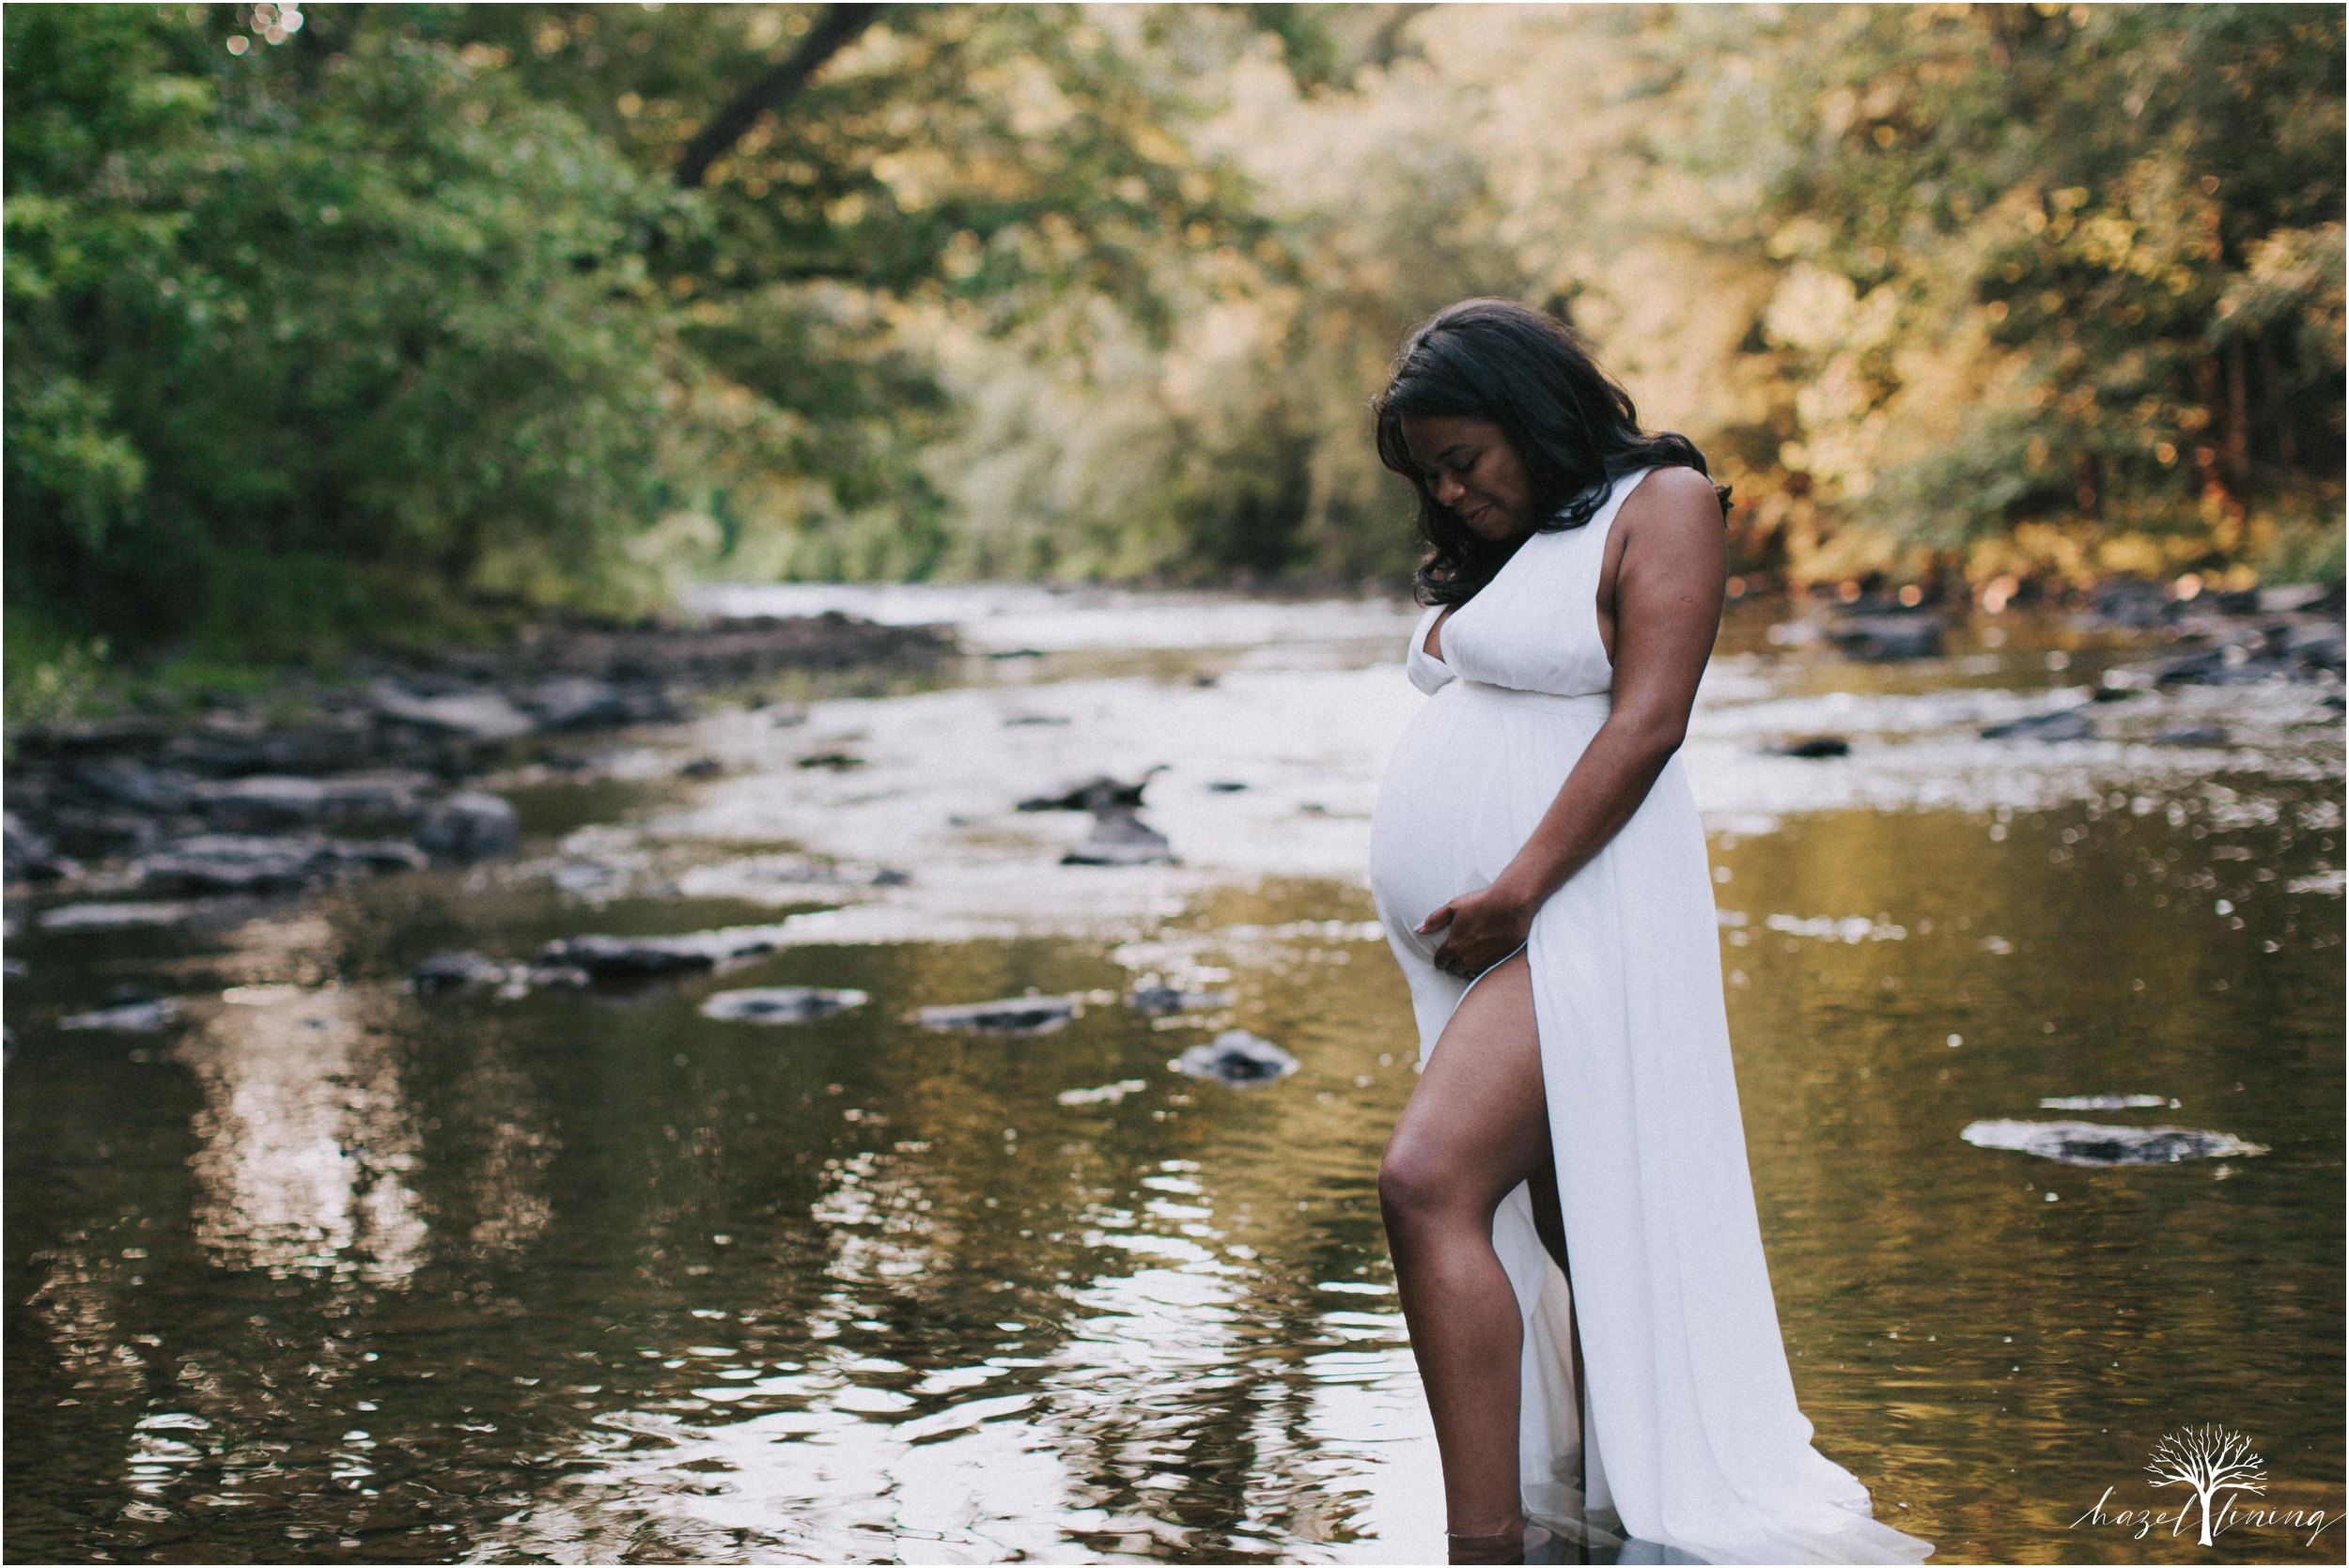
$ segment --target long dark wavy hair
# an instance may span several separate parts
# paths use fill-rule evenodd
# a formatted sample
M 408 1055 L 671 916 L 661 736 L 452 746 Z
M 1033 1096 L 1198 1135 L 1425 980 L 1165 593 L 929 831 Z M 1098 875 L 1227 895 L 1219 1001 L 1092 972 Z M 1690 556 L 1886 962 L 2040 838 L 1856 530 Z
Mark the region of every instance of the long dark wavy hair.
M 1375 400 L 1377 449 L 1384 465 L 1410 481 L 1417 494 L 1416 528 L 1430 552 L 1416 572 L 1417 598 L 1425 604 L 1456 604 L 1470 598 L 1490 582 L 1524 540 L 1486 541 L 1436 501 L 1405 444 L 1401 422 L 1406 415 L 1477 417 L 1497 424 L 1523 463 L 1532 485 L 1535 532 L 1557 532 L 1587 524 L 1620 476 L 1653 466 L 1687 466 L 1710 476 L 1705 458 L 1693 442 L 1678 433 L 1642 431 L 1628 394 L 1602 371 L 1570 328 L 1549 315 L 1501 299 L 1470 299 L 1443 309 L 1413 332 L 1394 363 L 1386 388 Z M 1730 490 L 1716 485 L 1726 517 Z

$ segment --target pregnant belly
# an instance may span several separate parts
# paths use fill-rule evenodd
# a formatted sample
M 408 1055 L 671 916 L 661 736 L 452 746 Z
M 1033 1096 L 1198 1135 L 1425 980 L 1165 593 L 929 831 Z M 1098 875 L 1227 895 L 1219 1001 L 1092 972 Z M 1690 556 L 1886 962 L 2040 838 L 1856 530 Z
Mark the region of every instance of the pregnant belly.
M 1390 759 L 1373 816 L 1369 875 L 1383 920 L 1405 936 L 1429 913 L 1453 897 L 1489 884 L 1522 847 L 1605 716 L 1604 699 L 1558 698 L 1455 683 L 1442 689 L 1413 717 Z

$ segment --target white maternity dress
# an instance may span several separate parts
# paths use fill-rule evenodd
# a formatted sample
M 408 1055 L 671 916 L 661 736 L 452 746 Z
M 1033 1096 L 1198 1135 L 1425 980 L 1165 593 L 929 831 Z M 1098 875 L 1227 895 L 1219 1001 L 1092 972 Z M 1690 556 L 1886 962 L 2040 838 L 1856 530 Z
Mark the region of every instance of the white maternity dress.
M 1675 757 L 1621 831 L 1542 906 L 1532 925 L 1527 953 L 1586 1387 L 1573 1384 L 1567 1284 L 1537 1238 L 1529 1188 L 1520 1184 L 1496 1214 L 1493 1237 L 1525 1318 L 1519 1464 L 1526 1512 L 1554 1529 L 1606 1545 L 1611 1529 L 1674 1561 L 1920 1562 L 1932 1545 L 1873 1519 L 1867 1489 L 1811 1446 L 1812 1427 L 1797 1407 L 1759 1233 L 1727 1032 L 1707 852 L 1692 796 Z M 1410 677 L 1429 696 L 1392 753 L 1374 814 L 1371 878 L 1382 924 L 1409 983 L 1424 1061 L 1469 985 L 1433 967 L 1441 934 L 1417 936 L 1415 926 L 1449 898 L 1489 885 L 1525 843 L 1610 710 L 1612 669 L 1599 635 L 1595 600 L 1610 526 L 1644 472 L 1623 476 L 1586 526 L 1531 536 L 1492 581 L 1442 625 L 1440 662 L 1423 651 L 1435 611 L 1415 630 L 1407 660 Z

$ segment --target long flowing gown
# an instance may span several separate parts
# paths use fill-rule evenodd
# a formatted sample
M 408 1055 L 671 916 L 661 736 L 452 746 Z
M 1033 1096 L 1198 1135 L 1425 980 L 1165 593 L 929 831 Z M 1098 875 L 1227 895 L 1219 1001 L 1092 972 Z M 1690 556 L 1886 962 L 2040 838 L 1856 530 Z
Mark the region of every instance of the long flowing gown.
M 1519 1453 L 1524 1508 L 1537 1522 L 1604 1546 L 1615 1529 L 1663 1561 L 1920 1562 L 1933 1546 L 1873 1519 L 1867 1489 L 1812 1446 L 1812 1427 L 1797 1407 L 1762 1245 L 1729 1044 L 1707 850 L 1690 790 L 1675 757 L 1624 828 L 1537 911 L 1527 946 L 1571 1287 L 1537 1238 L 1529 1187 L 1512 1191 L 1494 1219 L 1494 1241 L 1525 1318 Z M 1488 885 L 1524 845 L 1610 708 L 1612 667 L 1598 631 L 1596 597 L 1610 527 L 1645 471 L 1623 476 L 1586 526 L 1530 536 L 1494 580 L 1442 624 L 1440 661 L 1423 651 L 1435 610 L 1419 623 L 1407 659 L 1411 680 L 1429 696 L 1392 753 L 1374 814 L 1370 878 L 1388 939 L 1409 982 L 1424 1062 L 1469 985 L 1433 967 L 1441 934 L 1418 936 L 1415 926 L 1449 898 Z M 1578 1389 L 1569 1338 L 1579 1317 L 1584 1379 Z

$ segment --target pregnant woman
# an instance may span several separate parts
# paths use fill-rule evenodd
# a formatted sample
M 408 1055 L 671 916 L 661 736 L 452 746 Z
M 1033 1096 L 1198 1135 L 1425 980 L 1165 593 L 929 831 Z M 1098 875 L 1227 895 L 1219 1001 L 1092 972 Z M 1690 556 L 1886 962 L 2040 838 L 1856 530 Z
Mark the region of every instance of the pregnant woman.
M 1371 877 L 1381 919 L 1411 987 L 1423 1074 L 1387 1147 L 1379 1186 L 1399 1287 L 1441 1452 L 1453 1562 L 1549 1560 L 1561 1533 L 1607 1548 L 1617 1532 L 1690 1561 L 1917 1562 L 1932 1546 L 1873 1519 L 1865 1487 L 1812 1448 L 1782 1347 L 1750 1184 L 1726 1025 L 1706 846 L 1676 753 L 1718 627 L 1724 584 L 1723 492 L 1685 437 L 1641 433 L 1632 402 L 1550 317 L 1504 302 L 1479 299 L 1446 309 L 1411 335 L 1377 406 L 1379 454 L 1418 490 L 1423 617 L 1407 654 L 1409 676 L 1428 696 L 1391 759 L 1374 817 Z

